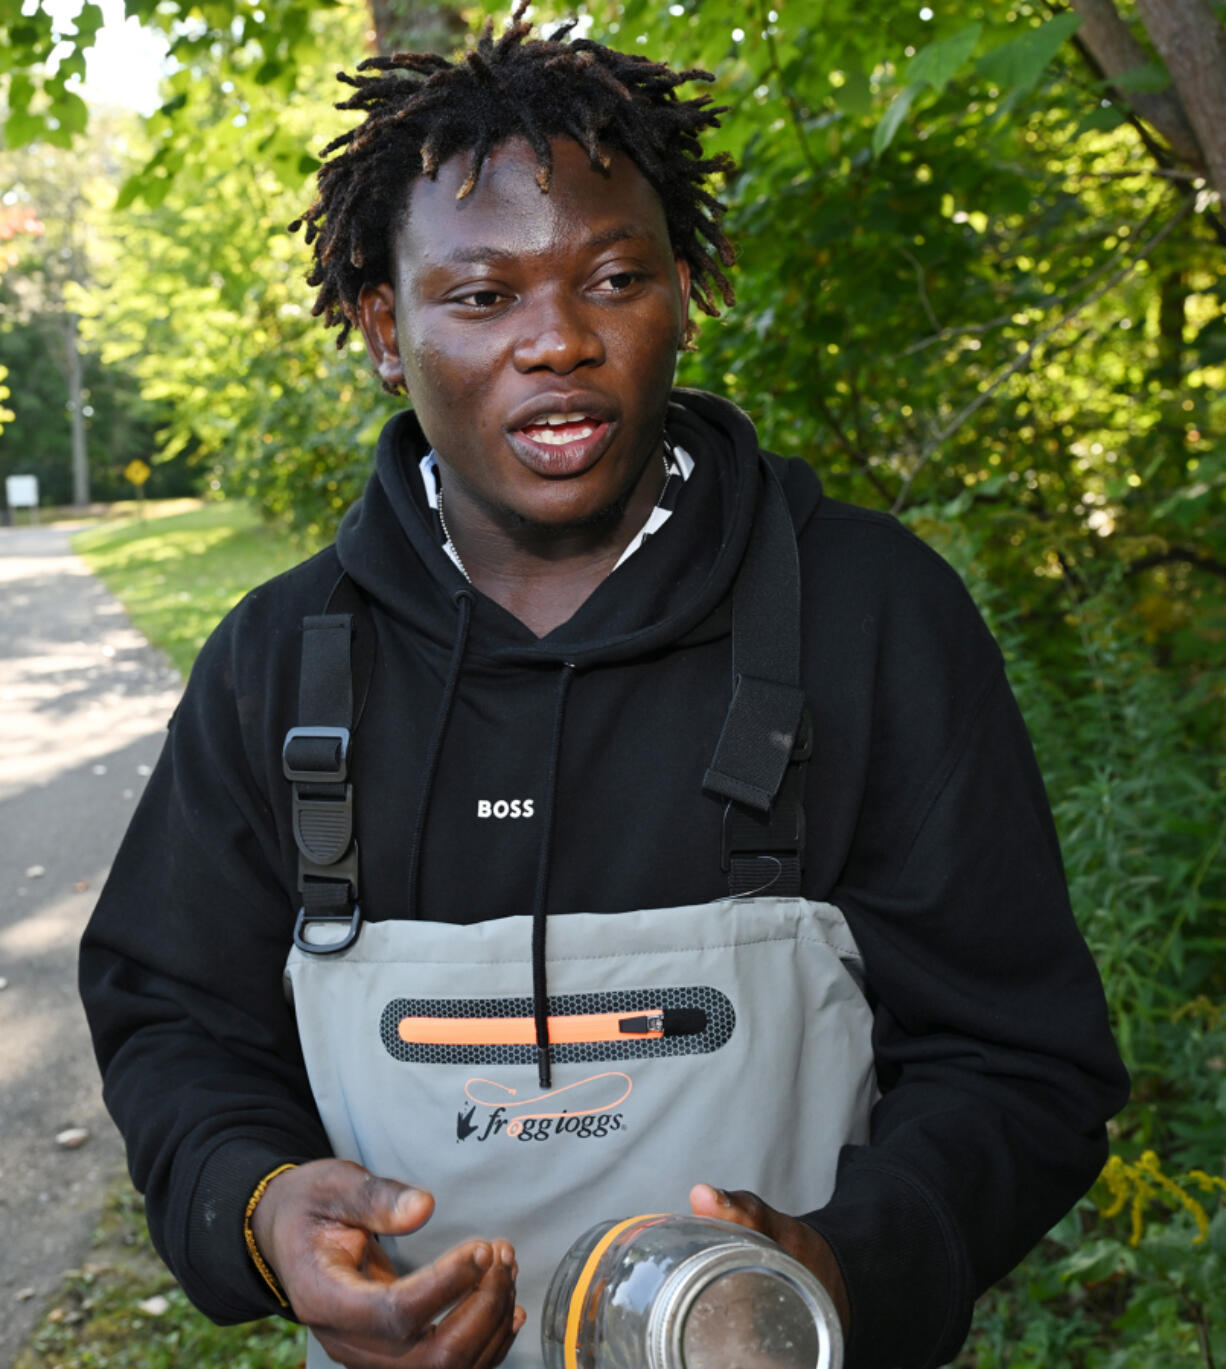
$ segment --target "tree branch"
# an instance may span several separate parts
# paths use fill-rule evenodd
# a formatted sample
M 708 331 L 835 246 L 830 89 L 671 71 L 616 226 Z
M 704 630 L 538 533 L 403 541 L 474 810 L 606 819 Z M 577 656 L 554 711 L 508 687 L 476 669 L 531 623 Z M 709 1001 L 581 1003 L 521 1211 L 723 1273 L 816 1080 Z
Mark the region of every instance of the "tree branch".
M 980 324 L 952 326 L 909 345 L 900 354 L 905 357 L 913 355 L 933 345 L 965 335 L 983 334 L 1012 322 L 1016 309 Z M 1047 310 L 1065 303 L 1113 269 L 1129 249 L 1125 246 L 1070 289 L 1059 295 L 1047 295 L 1027 306 Z M 1129 244 L 1149 226 L 1159 210 L 1155 206 L 1139 222 L 1131 226 L 1128 240 Z
M 1226 30 L 1208 0 L 1137 0 L 1137 6 L 1150 38 L 1169 70 L 1188 120 L 1196 134 L 1210 181 L 1226 203 Z
M 823 396 L 819 393 L 815 399 L 816 407 L 834 435 L 839 445 L 854 461 L 884 501 L 890 499 L 890 492 L 872 466 L 869 454 L 850 438 Z
M 1199 191 L 1195 183 L 1200 177 L 1172 168 L 1172 153 L 1156 139 L 1134 109 L 1130 108 L 1126 99 L 1112 87 L 1112 95 L 1124 106 L 1128 123 L 1133 127 L 1145 148 L 1157 164 L 1157 169 L 1148 169 L 1148 174 L 1168 177 L 1188 198 L 1198 198 Z M 1105 79 L 1104 69 L 1079 35 L 1074 35 L 1074 44 L 1088 66 L 1099 80 Z M 1226 247 L 1226 225 L 1220 215 L 1205 207 L 1200 216 L 1206 221 L 1220 244 Z M 1121 176 L 1129 173 L 1096 173 L 1102 177 Z M 1147 174 L 1139 170 L 1136 174 Z
M 898 249 L 901 253 L 911 264 L 916 276 L 918 294 L 925 313 L 932 327 L 939 332 L 941 325 L 935 313 L 927 290 L 925 273 L 922 265 L 918 258 L 905 246 L 899 245 Z
M 1163 552 L 1155 552 L 1128 563 L 1125 569 L 1125 574 L 1130 576 L 1158 566 L 1169 564 L 1187 564 L 1220 578 L 1226 579 L 1226 563 L 1200 552 L 1188 548 L 1173 547 Z
M 1077 36 L 1093 56 L 1105 79 L 1112 80 L 1125 72 L 1148 64 L 1151 58 L 1116 10 L 1113 0 L 1069 0 L 1071 7 L 1083 20 Z M 1124 96 L 1124 101 L 1161 134 L 1181 161 L 1199 169 L 1205 166 L 1203 153 L 1187 114 L 1178 97 L 1169 91 L 1155 93 L 1131 92 Z
M 761 31 L 767 45 L 768 59 L 767 75 L 773 74 L 777 78 L 780 90 L 792 121 L 802 156 L 813 176 L 817 177 L 820 172 L 820 167 L 809 146 L 801 109 L 786 83 L 779 60 L 777 46 L 768 15 L 765 0 L 759 0 L 757 10 Z
M 904 479 L 890 512 L 897 514 L 905 507 L 908 494 L 916 478 L 942 444 L 985 404 L 993 393 L 1011 377 L 1029 366 L 1046 341 L 1080 313 L 1125 280 L 1147 256 L 1157 248 L 1194 209 L 1194 201 L 1187 198 L 1176 214 L 1146 242 L 1105 282 L 1057 320 L 1039 333 L 1014 360 L 1000 370 L 978 395 L 970 401 L 927 441 L 912 469 Z

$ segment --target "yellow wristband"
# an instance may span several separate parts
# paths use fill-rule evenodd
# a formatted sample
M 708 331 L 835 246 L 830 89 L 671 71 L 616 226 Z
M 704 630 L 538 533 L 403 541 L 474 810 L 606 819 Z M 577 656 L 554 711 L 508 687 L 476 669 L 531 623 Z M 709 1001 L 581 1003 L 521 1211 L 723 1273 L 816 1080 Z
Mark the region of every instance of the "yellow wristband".
M 247 1205 L 244 1217 L 244 1237 L 248 1252 L 259 1273 L 282 1307 L 288 1308 L 289 1304 L 275 1276 L 261 1255 L 256 1243 L 251 1223 L 254 1213 L 270 1182 L 281 1173 L 298 1167 L 294 1164 L 288 1163 L 280 1166 L 264 1176 L 255 1189 Z

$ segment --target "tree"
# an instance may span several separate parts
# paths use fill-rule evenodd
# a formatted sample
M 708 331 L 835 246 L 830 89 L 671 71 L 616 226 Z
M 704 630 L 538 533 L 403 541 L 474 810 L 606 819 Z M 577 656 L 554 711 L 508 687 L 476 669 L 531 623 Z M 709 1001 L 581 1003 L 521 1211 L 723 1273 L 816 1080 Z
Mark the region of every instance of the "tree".
M 1155 62 L 1110 0 L 1070 0 L 1083 22 L 1079 38 L 1119 97 L 1131 105 L 1136 114 L 1164 138 L 1174 159 L 1188 168 L 1205 171 L 1220 196 L 1226 200 L 1226 32 L 1208 0 L 1136 0 L 1145 30 L 1161 62 Z
M 4 221 L 9 231 L 0 277 L 4 322 L 0 335 L 0 353 L 8 367 L 13 409 L 0 460 L 5 470 L 23 470 L 38 474 L 45 496 L 56 502 L 88 503 L 92 494 L 87 443 L 91 432 L 102 435 L 101 449 L 109 457 L 149 455 L 153 432 L 147 409 L 128 378 L 106 374 L 95 356 L 83 353 L 80 335 L 80 305 L 100 255 L 103 203 L 113 199 L 119 173 L 110 153 L 120 134 L 115 119 L 103 117 L 71 154 L 45 143 L 0 155 L 8 184 Z M 119 487 L 114 475 L 102 474 L 101 488 L 115 494 Z M 112 403 L 120 393 L 127 395 L 121 413 Z M 55 418 L 62 413 L 68 421 L 61 427 Z
M 55 344 L 47 350 L 64 376 L 71 438 L 72 501 L 80 506 L 89 502 L 90 487 L 78 315 L 72 303 L 73 293 L 87 283 L 88 269 L 84 227 L 87 189 L 77 177 L 77 167 L 56 156 L 53 148 L 45 144 L 29 148 L 19 157 L 8 154 L 13 204 L 45 226 L 38 234 L 28 234 L 20 268 L 9 272 L 8 291 L 19 318 L 37 320 L 38 328 L 55 333 Z

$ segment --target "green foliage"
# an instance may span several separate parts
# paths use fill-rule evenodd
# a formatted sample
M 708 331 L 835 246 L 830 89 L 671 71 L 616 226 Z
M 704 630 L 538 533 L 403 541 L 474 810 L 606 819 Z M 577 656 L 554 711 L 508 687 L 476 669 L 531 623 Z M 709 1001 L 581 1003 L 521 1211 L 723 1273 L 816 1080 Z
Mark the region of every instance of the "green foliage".
M 981 1300 L 962 1369 L 1040 1369 L 1125 1369 L 1220 1363 L 1226 1340 L 1222 1158 L 1226 1151 L 1226 961 L 1221 921 L 1226 902 L 1226 773 L 1220 744 L 1205 748 L 1197 739 L 1210 722 L 1203 682 L 1191 690 L 1175 669 L 1157 664 L 1143 625 L 1121 616 L 1117 584 L 1081 599 L 1062 588 L 1066 634 L 1057 651 L 1039 652 L 1007 586 L 985 575 L 984 527 L 921 513 L 916 527 L 960 567 L 1003 648 L 1015 693 L 1031 728 L 1060 832 L 1074 909 L 1102 972 L 1113 1023 L 1133 1078 L 1133 1102 L 1112 1127 L 1113 1156 L 1104 1181 L 1003 1285 Z M 1181 1192 L 1203 1207 L 1205 1233 L 1158 1161 L 1159 1153 L 1184 1170 L 1208 1171 L 1209 1191 L 1186 1181 Z
M 219 620 L 249 589 L 299 562 L 313 549 L 311 545 L 265 525 L 249 507 L 239 501 L 228 501 L 158 519 L 125 518 L 76 534 L 72 547 L 123 603 L 137 628 L 170 657 L 185 676 L 203 642 Z
M 27 14 L 20 0 L 0 2 L 0 92 L 7 96 L 2 127 L 5 148 L 16 149 L 38 141 L 67 149 L 86 128 L 89 109 L 74 88 L 85 75 L 85 57 L 104 21 L 100 5 L 87 0 L 71 18 L 57 8 L 54 14 L 40 3 Z M 294 90 L 302 59 L 311 51 L 310 23 L 313 12 L 337 4 L 336 0 L 209 0 L 126 0 L 125 13 L 167 33 L 171 58 L 185 67 L 225 63 L 231 55 L 253 48 L 261 54 L 256 75 L 263 84 L 276 83 L 286 95 Z M 184 143 L 190 142 L 192 127 L 185 121 L 179 130 Z
M 124 1182 L 111 1189 L 87 1264 L 69 1273 L 53 1300 L 50 1313 L 15 1360 L 14 1369 L 175 1369 L 299 1369 L 303 1361 L 302 1329 L 288 1323 L 271 1320 L 241 1327 L 217 1327 L 193 1309 L 154 1253 L 145 1228 L 139 1199 Z
M 39 478 L 40 499 L 45 505 L 71 503 L 71 437 L 62 362 L 44 317 L 37 322 L 15 323 L 0 328 L 0 368 L 8 368 L 8 415 L 0 414 L 0 480 L 12 473 L 34 474 Z M 83 361 L 85 420 L 91 456 L 91 494 L 96 501 L 129 498 L 133 491 L 121 472 L 133 458 L 151 459 L 155 450 L 159 411 L 142 397 L 136 378 L 121 368 L 103 366 L 97 354 L 88 354 Z M 146 494 L 158 498 L 194 493 L 196 477 L 183 458 L 155 464 Z M 0 283 L 0 308 L 6 299 Z
M 273 82 L 247 84 L 236 115 L 232 98 L 209 77 L 184 69 L 168 81 L 166 106 L 148 122 L 145 146 L 132 149 L 140 170 L 119 195 L 124 247 L 84 301 L 85 332 L 108 363 L 131 368 L 141 379 L 145 398 L 166 409 L 161 455 L 190 454 L 211 489 L 251 499 L 267 516 L 309 531 L 330 530 L 366 480 L 377 431 L 394 406 L 371 375 L 359 338 L 339 353 L 310 314 L 313 292 L 304 284 L 309 254 L 285 229 L 310 200 L 310 152 L 345 125 L 325 104 L 339 60 L 331 55 L 301 66 L 297 79 L 314 90 L 312 97 L 288 95 Z M 316 15 L 309 33 L 319 51 L 358 55 L 362 47 L 362 15 L 353 9 Z M 233 57 L 251 77 L 265 59 L 258 45 Z M 197 132 L 189 147 L 179 143 L 175 119 L 189 110 Z
M 125 366 L 104 364 L 96 349 L 81 348 L 78 325 L 81 294 L 114 245 L 103 207 L 113 195 L 113 147 L 122 139 L 122 127 L 113 116 L 102 116 L 72 154 L 42 143 L 18 152 L 0 152 L 0 166 L 7 188 L 2 202 L 16 215 L 21 231 L 11 232 L 0 260 L 0 362 L 9 368 L 10 420 L 0 443 L 0 476 L 21 471 L 38 476 L 42 501 L 67 504 L 72 496 L 72 409 L 70 348 L 80 364 L 82 418 L 91 470 L 91 494 L 94 499 L 122 498 L 132 492 L 121 473 L 131 459 L 155 460 L 156 430 L 167 414 L 141 394 L 137 377 Z M 157 463 L 147 494 L 158 496 L 191 493 L 194 479 L 184 460 Z

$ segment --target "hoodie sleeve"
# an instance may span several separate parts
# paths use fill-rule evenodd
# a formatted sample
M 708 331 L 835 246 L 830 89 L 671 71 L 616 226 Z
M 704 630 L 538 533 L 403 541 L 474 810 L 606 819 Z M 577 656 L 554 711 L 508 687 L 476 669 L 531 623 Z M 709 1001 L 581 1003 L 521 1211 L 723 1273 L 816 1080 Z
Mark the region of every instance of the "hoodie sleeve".
M 845 912 L 863 954 L 875 1014 L 874 1047 L 882 1096 L 872 1116 L 870 1145 L 844 1148 L 832 1201 L 806 1218 L 831 1244 L 844 1274 L 853 1312 L 847 1369 L 924 1369 L 949 1362 L 966 1339 L 974 1298 L 1010 1270 L 1091 1185 L 1107 1155 L 1105 1123 L 1127 1100 L 1128 1081 L 1110 1033 L 1099 975 L 1072 917 L 1054 825 L 1026 730 L 1008 685 L 998 650 L 961 585 L 938 557 L 908 538 L 912 549 L 892 554 L 906 590 L 891 590 L 872 615 L 880 630 L 871 661 L 872 705 L 863 755 L 861 799 L 844 866 L 829 897 Z
M 82 941 L 79 982 L 103 1079 L 105 1101 L 126 1140 L 132 1181 L 144 1194 L 153 1243 L 194 1303 L 219 1323 L 247 1320 L 281 1310 L 246 1255 L 242 1226 L 244 1207 L 260 1178 L 281 1163 L 319 1158 L 330 1152 L 309 1090 L 294 1023 L 280 983 L 294 918 L 292 879 L 270 813 L 248 759 L 243 722 L 265 708 L 255 703 L 286 643 L 275 624 L 243 637 L 234 624 L 249 615 L 250 604 L 224 622 L 201 653 L 163 748 Z M 238 639 L 260 641 L 262 650 L 236 653 Z

